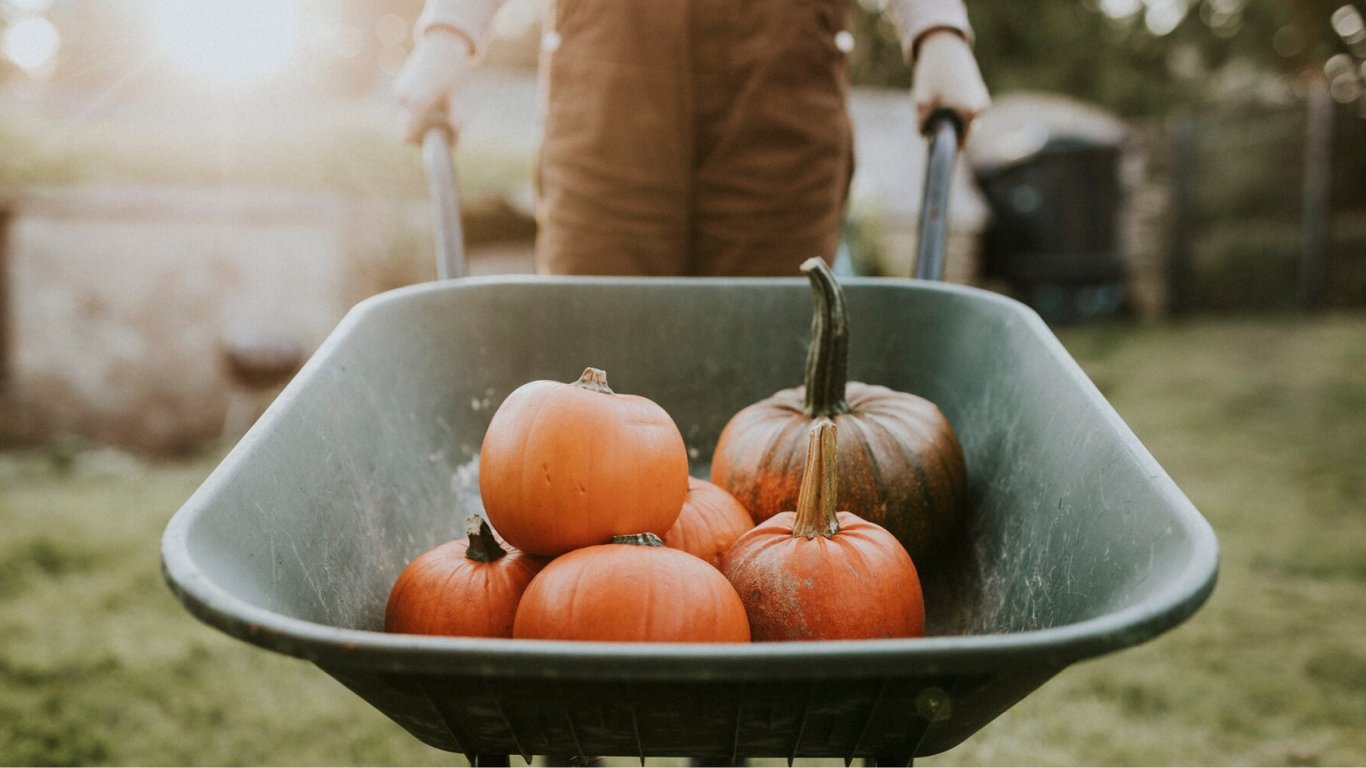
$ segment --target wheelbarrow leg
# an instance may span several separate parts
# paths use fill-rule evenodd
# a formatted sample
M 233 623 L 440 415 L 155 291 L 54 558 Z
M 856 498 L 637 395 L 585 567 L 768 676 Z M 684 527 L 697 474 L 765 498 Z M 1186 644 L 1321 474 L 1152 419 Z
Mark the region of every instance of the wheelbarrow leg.
M 589 757 L 585 758 L 579 755 L 547 755 L 545 759 L 546 766 L 582 766 L 586 768 L 597 768 L 605 764 L 599 757 Z

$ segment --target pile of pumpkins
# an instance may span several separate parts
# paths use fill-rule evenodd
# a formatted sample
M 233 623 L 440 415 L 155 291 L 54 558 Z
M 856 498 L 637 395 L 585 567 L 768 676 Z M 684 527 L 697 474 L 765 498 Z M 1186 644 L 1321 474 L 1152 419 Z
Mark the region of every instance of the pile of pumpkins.
M 739 411 L 726 425 L 715 448 L 710 482 L 690 477 L 687 450 L 675 422 L 661 406 L 642 396 L 613 393 L 603 371 L 589 367 L 577 382 L 532 381 L 513 391 L 496 411 L 481 446 L 479 488 L 487 517 L 469 516 L 466 539 L 444 544 L 410 561 L 395 582 L 386 609 L 385 630 L 407 633 L 562 640 L 661 642 L 730 642 L 914 637 L 924 634 L 924 603 L 915 562 L 943 547 L 958 525 L 966 489 L 966 470 L 959 440 L 941 410 L 922 397 L 847 380 L 848 338 L 844 294 L 823 260 L 813 258 L 801 267 L 812 283 L 815 306 L 804 386 L 787 389 Z

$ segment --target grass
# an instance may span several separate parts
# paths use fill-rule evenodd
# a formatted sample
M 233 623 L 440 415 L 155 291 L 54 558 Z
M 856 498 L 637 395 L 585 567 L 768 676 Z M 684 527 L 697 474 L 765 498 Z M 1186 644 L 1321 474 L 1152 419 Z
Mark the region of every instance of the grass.
M 1061 338 L 1146 445 L 1217 529 L 1223 557 L 1219 584 L 1210 602 L 1187 624 L 1141 647 L 1071 667 L 956 749 L 921 764 L 1363 764 L 1366 758 L 1366 562 L 1366 315 L 1200 320 L 1161 326 L 1104 325 L 1065 330 Z M 428 749 L 310 665 L 232 640 L 188 617 L 160 581 L 158 539 L 166 521 L 214 465 L 214 456 L 173 464 L 146 464 L 108 451 L 75 454 L 25 453 L 0 458 L 0 763 L 26 764 L 450 764 L 460 758 Z
M 1341 316 L 1318 319 L 1291 317 L 1198 322 L 1137 330 L 1120 326 L 1069 331 L 1061 337 L 1134 431 L 1217 530 L 1221 547 L 1220 581 L 1210 602 L 1186 625 L 1144 646 L 1069 669 L 956 751 L 928 764 L 972 763 L 1237 764 L 1360 764 L 1366 761 L 1366 688 L 1360 685 L 1366 654 L 1360 639 L 1366 628 L 1366 396 L 1366 317 Z
M 167 590 L 160 575 L 158 541 L 166 520 L 213 466 L 211 458 L 179 464 L 148 465 L 106 452 L 79 454 L 71 464 L 38 454 L 7 456 L 0 471 L 0 516 L 5 534 L 0 543 L 0 755 L 0 762 L 11 764 L 224 764 L 449 763 L 449 758 L 395 732 L 395 727 L 303 662 L 256 651 L 191 620 Z

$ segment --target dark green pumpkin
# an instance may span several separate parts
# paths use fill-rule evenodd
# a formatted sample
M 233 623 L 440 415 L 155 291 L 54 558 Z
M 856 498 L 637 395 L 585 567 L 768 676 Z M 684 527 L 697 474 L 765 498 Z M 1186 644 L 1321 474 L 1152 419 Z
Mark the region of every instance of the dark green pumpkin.
M 781 391 L 738 412 L 723 429 L 713 457 L 711 481 L 729 492 L 747 508 L 756 523 L 781 512 L 795 510 L 811 424 L 821 417 L 833 419 L 839 432 L 838 469 L 842 505 L 892 532 L 917 562 L 935 557 L 961 522 L 966 492 L 967 475 L 961 444 L 946 417 L 935 404 L 919 396 L 876 385 L 847 381 L 848 333 L 843 292 L 824 261 L 812 258 L 801 267 L 812 283 L 815 307 L 804 386 Z

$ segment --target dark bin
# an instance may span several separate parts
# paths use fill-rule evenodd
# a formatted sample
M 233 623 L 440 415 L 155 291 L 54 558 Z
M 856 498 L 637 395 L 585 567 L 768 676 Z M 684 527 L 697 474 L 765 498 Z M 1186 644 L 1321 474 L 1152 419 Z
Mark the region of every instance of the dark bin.
M 1125 273 L 1119 247 L 1118 220 L 1121 198 L 1119 179 L 1120 147 L 1114 143 L 1065 136 L 1049 138 L 1036 152 L 1007 164 L 974 169 L 976 177 L 993 213 L 984 244 L 985 275 L 1004 281 L 1048 321 L 1069 321 L 1111 314 L 1123 308 Z

